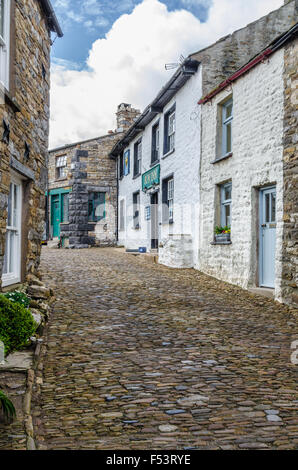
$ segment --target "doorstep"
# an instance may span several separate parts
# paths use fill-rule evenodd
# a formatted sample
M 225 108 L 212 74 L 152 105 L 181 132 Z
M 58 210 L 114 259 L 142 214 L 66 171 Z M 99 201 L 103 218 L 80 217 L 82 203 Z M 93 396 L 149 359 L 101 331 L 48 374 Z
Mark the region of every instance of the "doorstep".
M 274 288 L 270 288 L 260 287 L 258 288 L 249 288 L 248 291 L 254 294 L 255 294 L 267 297 L 273 299 L 274 299 L 275 290 Z

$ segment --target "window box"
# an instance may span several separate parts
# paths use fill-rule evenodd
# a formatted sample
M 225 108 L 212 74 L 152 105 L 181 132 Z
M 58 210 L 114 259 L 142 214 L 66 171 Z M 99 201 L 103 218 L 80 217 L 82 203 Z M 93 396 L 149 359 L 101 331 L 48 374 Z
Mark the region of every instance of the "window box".
M 230 233 L 224 234 L 226 233 L 221 233 L 223 234 L 215 234 L 215 242 L 218 243 L 229 242 L 231 241 L 231 237 Z

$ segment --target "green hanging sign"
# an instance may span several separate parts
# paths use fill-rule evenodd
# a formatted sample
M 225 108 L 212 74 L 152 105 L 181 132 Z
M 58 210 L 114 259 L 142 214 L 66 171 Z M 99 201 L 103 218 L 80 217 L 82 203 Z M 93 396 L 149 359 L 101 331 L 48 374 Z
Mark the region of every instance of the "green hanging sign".
M 149 189 L 156 185 L 160 185 L 160 165 L 157 165 L 142 175 L 142 189 L 143 191 L 147 189 Z

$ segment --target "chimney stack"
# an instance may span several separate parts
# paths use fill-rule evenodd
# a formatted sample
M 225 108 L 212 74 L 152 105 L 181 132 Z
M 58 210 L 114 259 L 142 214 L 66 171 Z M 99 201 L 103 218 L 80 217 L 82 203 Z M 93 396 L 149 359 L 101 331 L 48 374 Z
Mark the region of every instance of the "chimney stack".
M 116 115 L 117 119 L 117 131 L 119 132 L 123 132 L 128 130 L 135 121 L 140 115 L 141 114 L 140 110 L 139 110 L 132 108 L 131 104 L 123 103 L 121 103 L 118 107 Z

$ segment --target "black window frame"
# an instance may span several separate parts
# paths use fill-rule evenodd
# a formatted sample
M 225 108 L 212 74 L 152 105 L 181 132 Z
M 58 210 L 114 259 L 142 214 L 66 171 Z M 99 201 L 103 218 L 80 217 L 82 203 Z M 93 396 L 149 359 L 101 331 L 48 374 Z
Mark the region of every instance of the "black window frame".
M 152 132 L 151 151 L 151 165 L 153 165 L 160 161 L 160 121 L 158 120 L 152 127 Z M 156 135 L 158 130 L 159 136 L 158 141 L 156 137 Z M 157 145 L 157 141 L 158 143 L 158 148 Z
M 175 114 L 175 135 L 176 133 L 176 104 L 175 104 L 165 113 L 164 118 L 164 142 L 163 155 L 165 155 L 170 152 L 173 152 L 175 149 L 175 144 L 172 150 L 169 145 L 170 143 L 169 128 L 169 118 L 174 112 Z
M 137 230 L 138 229 L 140 228 L 140 192 L 139 190 L 133 193 L 133 228 Z
M 141 148 L 141 155 L 139 160 L 138 157 L 138 149 L 139 145 L 143 146 L 142 145 L 142 138 L 141 138 L 137 140 L 134 145 L 134 162 L 133 177 L 135 178 L 141 175 L 141 171 L 142 153 L 142 147 Z
M 122 152 L 119 157 L 119 179 L 122 179 L 124 175 L 124 152 Z

